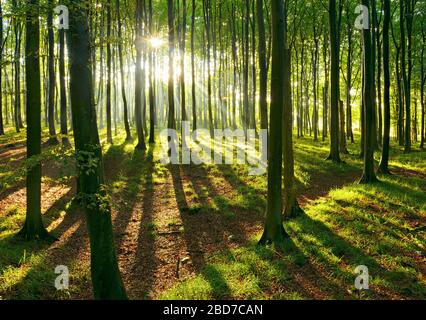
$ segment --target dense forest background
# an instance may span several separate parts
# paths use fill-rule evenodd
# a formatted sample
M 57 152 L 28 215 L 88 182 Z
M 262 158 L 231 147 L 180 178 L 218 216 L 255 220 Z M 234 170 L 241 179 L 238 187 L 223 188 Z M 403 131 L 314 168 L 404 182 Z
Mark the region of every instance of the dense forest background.
M 155 299 L 160 298 L 304 299 L 353 298 L 390 299 L 425 298 L 426 155 L 425 150 L 425 96 L 426 2 L 415 0 L 234 0 L 83 0 L 71 1 L 39 0 L 1 0 L 0 11 L 0 299 L 45 298 Z M 176 146 L 186 146 L 183 123 L 188 122 L 192 131 L 205 128 L 210 135 L 197 138 L 199 144 L 209 144 L 216 130 L 241 130 L 248 139 L 250 129 L 258 140 L 266 130 L 268 137 L 268 169 L 264 176 L 250 176 L 247 165 L 163 165 L 160 160 L 160 131 L 174 128 L 180 134 Z M 359 292 L 353 288 L 353 269 L 366 264 L 372 273 L 371 291 Z M 58 264 L 70 268 L 70 288 L 57 291 L 53 285 Z M 246 148 L 234 141 L 223 148 Z

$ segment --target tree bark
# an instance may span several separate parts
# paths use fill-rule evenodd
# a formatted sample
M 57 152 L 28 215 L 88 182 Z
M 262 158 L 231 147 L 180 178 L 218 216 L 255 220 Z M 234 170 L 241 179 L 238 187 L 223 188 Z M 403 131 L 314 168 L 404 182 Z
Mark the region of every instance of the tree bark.
M 390 0 L 383 0 L 384 14 L 383 37 L 383 59 L 384 81 L 384 132 L 383 139 L 382 154 L 379 166 L 379 172 L 383 174 L 389 174 L 389 162 L 391 118 L 390 109 L 390 79 L 389 56 L 389 31 L 390 21 L 391 17 Z
M 263 236 L 260 240 L 259 244 L 263 245 L 270 244 L 280 244 L 288 236 L 283 226 L 282 219 L 282 152 L 283 148 L 282 137 L 283 131 L 282 127 L 284 98 L 283 88 L 285 88 L 285 66 L 284 59 L 289 58 L 285 53 L 285 16 L 283 0 L 271 0 L 272 24 L 272 63 L 271 86 L 271 100 L 270 123 L 268 156 L 269 161 L 268 168 L 268 192 L 266 218 Z
M 103 159 L 96 122 L 95 108 L 92 104 L 93 86 L 90 60 L 91 54 L 88 28 L 87 13 L 85 9 L 70 11 L 70 26 L 68 40 L 70 63 L 70 80 L 71 104 L 73 115 L 75 146 L 78 160 L 79 188 L 80 192 L 79 196 L 86 214 L 90 241 L 91 257 L 91 273 L 93 289 L 95 299 L 110 300 L 127 299 L 125 290 L 119 271 L 116 255 L 111 217 L 111 210 L 103 184 L 104 180 Z M 85 0 L 74 0 L 75 5 L 83 5 Z M 89 163 L 96 163 L 95 167 Z
M 268 116 L 267 89 L 267 73 L 266 50 L 266 45 L 265 26 L 263 9 L 264 1 L 262 0 L 256 0 L 257 8 L 257 18 L 259 38 L 258 43 L 259 69 L 259 101 L 260 117 L 261 129 L 268 130 Z
M 364 125 L 365 129 L 364 140 L 364 163 L 363 174 L 360 183 L 365 184 L 372 183 L 378 181 L 374 169 L 374 137 L 376 134 L 373 124 L 374 114 L 374 77 L 372 55 L 372 44 L 371 31 L 369 28 L 362 31 L 363 37 L 363 60 L 364 68 L 363 68 L 365 84 L 363 89 L 364 111 Z M 363 5 L 370 9 L 370 0 L 362 0 Z
M 43 224 L 41 213 L 41 178 L 42 170 L 40 157 L 41 153 L 41 90 L 40 67 L 40 25 L 38 17 L 39 15 L 39 4 L 38 0 L 27 0 L 25 53 L 26 67 L 25 71 L 27 85 L 26 98 L 27 120 L 27 159 L 31 161 L 27 171 L 27 178 L 26 183 L 27 187 L 27 191 L 26 195 L 27 199 L 26 216 L 25 223 L 19 234 L 26 240 L 41 239 L 45 239 L 49 237 L 48 233 Z
M 132 139 L 130 129 L 127 100 L 125 86 L 125 80 L 123 60 L 123 44 L 121 40 L 122 38 L 122 24 L 121 19 L 120 0 L 116 0 L 117 20 L 117 35 L 119 40 L 118 45 L 118 49 L 119 65 L 121 77 L 121 92 L 123 103 L 123 115 L 126 134 L 126 141 L 131 141 Z
M 330 153 L 327 159 L 336 162 L 341 162 L 339 150 L 339 46 L 337 25 L 336 18 L 336 0 L 329 0 L 329 14 L 330 36 L 331 65 L 331 112 L 330 135 Z

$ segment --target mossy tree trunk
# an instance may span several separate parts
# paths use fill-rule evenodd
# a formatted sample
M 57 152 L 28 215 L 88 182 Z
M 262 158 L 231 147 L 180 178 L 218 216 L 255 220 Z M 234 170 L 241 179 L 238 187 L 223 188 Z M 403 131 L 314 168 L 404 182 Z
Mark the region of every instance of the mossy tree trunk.
M 284 229 L 282 221 L 282 144 L 282 120 L 283 115 L 285 78 L 285 65 L 284 60 L 289 57 L 285 54 L 285 17 L 284 4 L 283 0 L 271 0 L 272 24 L 272 63 L 271 86 L 271 99 L 270 122 L 268 157 L 268 189 L 266 218 L 263 236 L 260 240 L 259 244 L 263 245 L 270 244 L 279 244 L 288 236 Z
M 364 105 L 364 150 L 364 162 L 363 175 L 360 181 L 361 184 L 366 184 L 376 182 L 378 181 L 374 169 L 374 137 L 376 134 L 373 123 L 374 119 L 374 76 L 372 58 L 372 43 L 371 30 L 369 29 L 363 29 L 362 34 L 363 45 L 364 81 L 363 95 Z M 368 8 L 370 8 L 370 0 L 363 0 L 362 4 Z
M 119 270 L 115 250 L 111 217 L 111 210 L 106 193 L 103 187 L 104 181 L 102 154 L 96 122 L 95 108 L 92 104 L 93 86 L 90 60 L 91 54 L 88 30 L 87 12 L 84 6 L 86 0 L 73 1 L 74 10 L 70 10 L 70 27 L 68 41 L 70 60 L 70 87 L 74 129 L 75 145 L 77 155 L 79 180 L 79 197 L 86 213 L 90 241 L 91 257 L 91 272 L 94 296 L 97 299 L 127 299 L 126 294 Z
M 27 128 L 27 158 L 29 161 L 27 171 L 27 203 L 26 218 L 24 226 L 20 233 L 21 236 L 28 240 L 39 239 L 47 239 L 48 233 L 43 225 L 41 213 L 41 171 L 42 169 L 40 160 L 41 152 L 41 90 L 40 67 L 40 26 L 38 17 L 39 15 L 39 4 L 38 0 L 27 0 L 25 56 L 26 66 L 25 72 L 27 85 L 26 98 Z
M 336 0 L 329 0 L 329 17 L 330 39 L 331 63 L 331 103 L 330 108 L 331 114 L 330 121 L 331 119 L 330 128 L 330 153 L 327 159 L 336 162 L 341 162 L 339 150 L 339 75 L 339 40 L 337 27 L 336 6 Z

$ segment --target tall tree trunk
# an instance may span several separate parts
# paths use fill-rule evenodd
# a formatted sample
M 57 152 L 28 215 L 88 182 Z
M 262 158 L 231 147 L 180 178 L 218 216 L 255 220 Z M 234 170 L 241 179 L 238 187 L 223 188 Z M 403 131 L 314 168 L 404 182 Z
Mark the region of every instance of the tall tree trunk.
M 59 43 L 60 47 L 59 62 L 59 68 L 60 90 L 60 118 L 62 141 L 63 146 L 71 146 L 68 138 L 68 128 L 67 105 L 67 90 L 65 78 L 66 77 L 65 70 L 65 30 L 60 28 L 59 33 Z
M 349 11 L 349 4 L 346 10 L 347 16 L 347 25 L 348 47 L 348 52 L 346 70 L 347 71 L 346 78 L 346 95 L 347 123 L 346 130 L 347 138 L 354 144 L 354 137 L 352 123 L 352 107 L 351 103 L 352 103 L 351 99 L 352 81 L 352 70 L 353 70 L 352 66 L 353 60 L 352 62 L 353 44 L 352 45 L 353 34 L 352 21 L 350 20 Z
M 283 101 L 284 105 L 283 107 L 282 136 L 283 146 L 282 146 L 284 165 L 284 218 L 294 218 L 303 212 L 297 200 L 294 182 L 295 181 L 294 164 L 293 133 L 293 112 L 291 92 L 291 49 L 288 48 L 288 44 L 286 42 L 283 62 L 284 66 L 284 78 Z M 285 4 L 285 28 L 287 28 L 287 10 L 288 1 Z M 288 34 L 286 29 L 285 34 Z
M 39 15 L 39 4 L 38 0 L 27 0 L 26 27 L 26 40 L 25 44 L 26 76 L 27 89 L 26 94 L 27 124 L 27 159 L 31 159 L 35 162 L 27 169 L 27 191 L 26 195 L 27 199 L 27 206 L 25 223 L 19 234 L 27 240 L 40 239 L 45 239 L 49 237 L 48 233 L 43 225 L 41 213 L 41 163 L 39 158 L 41 154 L 41 90 L 40 67 L 40 25 L 38 17 Z
M 208 111 L 209 125 L 210 135 L 212 139 L 214 136 L 213 113 L 212 112 L 212 78 L 210 65 L 211 63 L 211 24 L 210 20 L 211 14 L 211 0 L 203 0 L 203 8 L 205 25 L 207 40 L 207 65 L 208 93 Z
M 425 141 L 426 137 L 425 126 L 425 94 L 426 76 L 426 72 L 424 62 L 424 56 L 426 48 L 425 49 L 426 43 L 426 30 L 425 30 L 423 22 L 422 23 L 422 43 L 421 64 L 421 86 L 420 90 L 421 98 L 421 139 L 420 148 L 424 150 Z
M 267 99 L 267 79 L 268 75 L 267 73 L 266 50 L 266 45 L 265 26 L 263 9 L 264 1 L 262 0 L 256 0 L 257 6 L 257 18 L 259 38 L 258 41 L 259 68 L 259 103 L 260 115 L 261 129 L 268 130 L 268 113 L 267 106 L 268 108 Z
M 197 130 L 197 113 L 196 109 L 197 105 L 196 100 L 196 95 L 195 62 L 195 25 L 196 5 L 196 1 L 192 0 L 192 6 L 191 29 L 191 62 L 192 84 L 192 114 L 193 126 L 192 130 L 195 131 Z
M 411 151 L 411 96 L 408 77 L 407 70 L 406 52 L 407 48 L 407 39 L 405 31 L 406 22 L 405 24 L 406 16 L 405 11 L 404 0 L 400 0 L 400 20 L 401 54 L 401 66 L 403 81 L 404 98 L 405 106 L 405 120 L 404 145 L 406 153 Z
M 150 53 L 150 63 L 149 86 L 149 104 L 150 122 L 150 126 L 149 143 L 154 145 L 155 141 L 155 84 L 155 50 L 151 48 Z M 153 9 L 152 0 L 149 0 L 149 32 L 152 37 L 153 35 Z
M 53 20 L 53 0 L 49 0 L 48 3 L 47 24 L 48 32 L 48 89 L 48 113 L 49 135 L 49 144 L 54 145 L 58 143 L 56 135 L 55 122 L 54 114 L 55 96 L 56 79 L 55 74 L 55 60 L 54 49 L 55 45 L 54 41 Z
M 168 87 L 168 102 L 169 106 L 168 117 L 168 129 L 176 129 L 175 114 L 174 89 L 174 37 L 175 31 L 174 33 L 175 28 L 174 23 L 174 12 L 173 0 L 168 0 L 168 25 L 169 31 L 168 29 L 169 37 L 169 64 Z
M 383 0 L 384 14 L 383 37 L 383 59 L 384 81 L 384 130 L 382 151 L 382 155 L 381 160 L 379 166 L 379 172 L 383 174 L 389 174 L 389 160 L 390 138 L 391 121 L 390 106 L 390 79 L 389 56 L 389 30 L 391 15 L 390 0 Z
M 70 10 L 70 27 L 68 39 L 68 44 L 70 59 L 70 87 L 74 129 L 75 145 L 78 161 L 80 198 L 85 211 L 89 233 L 91 254 L 91 275 L 95 299 L 127 299 L 125 290 L 118 266 L 114 241 L 110 206 L 103 187 L 104 179 L 103 159 L 96 122 L 95 108 L 92 104 L 93 86 L 90 60 L 91 56 L 90 43 L 88 28 L 87 13 L 83 6 L 78 10 Z M 74 0 L 76 6 L 85 4 L 85 0 Z M 95 163 L 98 165 L 89 167 L 89 163 Z
M 181 100 L 181 110 L 182 122 L 187 121 L 186 102 L 186 95 L 185 72 L 185 49 L 186 33 L 187 23 L 186 25 L 187 15 L 187 7 L 186 0 L 183 0 L 182 7 L 183 5 L 182 12 L 182 26 L 180 43 L 180 47 L 181 61 L 180 59 L 181 67 L 180 78 Z
M 340 126 L 339 124 L 340 130 L 340 137 L 339 141 L 340 147 L 340 152 L 343 154 L 349 154 L 349 152 L 347 149 L 346 132 L 345 125 L 346 127 L 345 120 L 345 115 L 344 104 L 342 100 L 340 100 L 339 107 L 340 117 L 339 115 Z
M 256 106 L 257 86 L 256 63 L 256 19 L 255 0 L 251 0 L 252 2 L 252 19 L 250 19 L 251 23 L 251 34 L 252 32 L 251 40 L 252 44 L 251 48 L 252 54 L 252 62 L 251 60 L 252 68 L 252 92 L 251 115 L 250 119 L 251 123 L 251 128 L 257 132 L 256 119 Z
M 13 22 L 15 39 L 14 58 L 14 91 L 15 95 L 14 102 L 14 122 L 17 133 L 19 133 L 23 126 L 21 115 L 21 96 L 20 73 L 20 67 L 21 45 L 21 36 L 22 30 L 21 23 L 18 18 L 14 17 Z M 15 10 L 19 10 L 16 0 L 12 1 L 14 11 Z
M 136 17 L 136 55 L 135 88 L 135 112 L 134 112 L 138 142 L 136 149 L 140 151 L 146 150 L 146 146 L 144 134 L 144 130 L 142 120 L 142 76 L 141 72 L 142 62 L 143 38 L 143 16 L 143 7 L 142 0 L 137 0 Z
M 323 55 L 324 65 L 324 69 L 325 75 L 324 79 L 323 96 L 323 135 L 322 137 L 324 142 L 328 135 L 328 126 L 329 104 L 329 62 L 327 50 L 328 46 L 326 33 L 325 32 L 324 37 Z
M 365 129 L 364 140 L 364 162 L 363 175 L 360 181 L 361 184 L 365 184 L 372 183 L 377 181 L 374 168 L 374 137 L 376 134 L 373 123 L 374 115 L 374 77 L 372 55 L 372 43 L 371 30 L 368 28 L 362 30 L 363 36 L 363 51 L 364 77 L 365 83 L 363 91 L 364 109 L 364 125 Z M 363 5 L 370 9 L 370 0 L 362 0 Z
M 3 62 L 3 17 L 2 4 L 0 1 L 0 54 L 0 135 L 4 135 L 5 133 L 4 129 L 3 116 L 3 99 L 2 82 Z M 7 108 L 6 110 L 6 120 L 7 118 Z
M 127 100 L 125 86 L 125 80 L 123 60 L 123 44 L 121 40 L 122 38 L 122 23 L 121 18 L 120 1 L 116 0 L 117 22 L 117 35 L 119 40 L 118 45 L 118 50 L 119 64 L 121 79 L 121 92 L 123 103 L 123 112 L 124 122 L 126 134 L 126 141 L 131 141 L 132 139 L 130 129 L 128 110 Z
M 315 25 L 314 30 L 314 41 L 315 47 L 313 57 L 313 91 L 314 95 L 313 116 L 313 124 L 312 124 L 314 136 L 314 141 L 317 142 L 318 140 L 318 103 L 317 105 L 318 99 L 318 68 L 319 46 L 319 41 L 317 33 L 317 29 Z
M 244 116 L 245 122 L 244 120 L 244 125 L 245 130 L 250 129 L 250 123 L 249 100 L 249 30 L 250 8 L 250 0 L 245 0 L 245 17 L 244 22 L 245 20 L 244 29 L 244 51 L 243 74 L 243 98 Z
M 331 65 L 331 112 L 330 135 L 330 153 L 327 159 L 335 162 L 341 162 L 339 150 L 339 79 L 339 46 L 336 16 L 336 0 L 329 0 L 329 14 L 330 36 Z
M 288 236 L 283 226 L 282 219 L 282 152 L 283 148 L 282 137 L 283 132 L 282 127 L 284 99 L 284 95 L 283 88 L 285 88 L 285 66 L 284 59 L 289 58 L 285 53 L 286 34 L 285 36 L 285 16 L 283 0 L 271 0 L 272 24 L 272 64 L 271 87 L 271 100 L 270 123 L 268 156 L 269 161 L 268 168 L 268 189 L 267 206 L 265 226 L 263 235 L 259 243 L 263 245 L 270 243 L 277 244 L 281 243 Z
M 112 74 L 111 65 L 112 61 L 111 44 L 112 39 L 111 35 L 112 23 L 111 4 L 111 0 L 108 0 L 107 4 L 107 70 L 106 101 L 106 108 L 107 130 L 107 142 L 111 144 L 113 143 L 112 132 L 112 126 L 111 105 L 112 81 Z

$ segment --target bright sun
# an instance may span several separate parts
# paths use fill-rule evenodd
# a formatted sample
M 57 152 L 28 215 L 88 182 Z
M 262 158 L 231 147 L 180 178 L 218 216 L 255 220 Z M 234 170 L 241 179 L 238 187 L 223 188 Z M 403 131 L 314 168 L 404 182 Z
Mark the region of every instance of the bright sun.
M 153 38 L 149 39 L 149 41 L 150 45 L 154 48 L 160 48 L 164 43 L 165 42 L 161 39 L 157 38 Z

